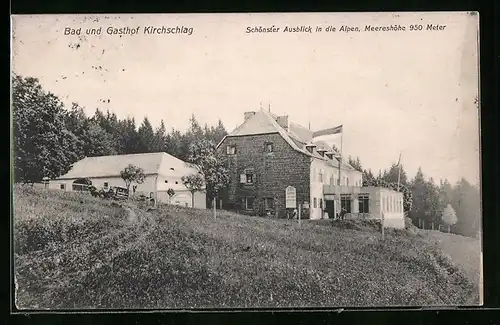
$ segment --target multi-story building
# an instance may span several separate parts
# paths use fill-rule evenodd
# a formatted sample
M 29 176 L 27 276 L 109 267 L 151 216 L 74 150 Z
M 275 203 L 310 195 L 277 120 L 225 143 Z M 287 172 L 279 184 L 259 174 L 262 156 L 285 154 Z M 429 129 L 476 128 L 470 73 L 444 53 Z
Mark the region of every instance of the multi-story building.
M 243 123 L 221 140 L 217 147 L 227 158 L 231 180 L 229 185 L 222 195 L 222 208 L 237 210 L 244 213 L 263 215 L 271 213 L 283 218 L 293 211 L 285 209 L 285 191 L 288 186 L 293 186 L 296 190 L 297 209 L 300 204 L 301 216 L 305 218 L 318 219 L 339 214 L 342 207 L 350 215 L 363 215 L 374 218 L 380 218 L 383 211 L 387 217 L 396 213 L 398 219 L 404 220 L 402 216 L 402 194 L 394 191 L 371 187 L 363 187 L 362 173 L 356 170 L 345 161 L 337 158 L 332 148 L 323 141 L 315 141 L 312 130 L 288 121 L 288 116 L 276 116 L 262 109 L 258 111 L 245 113 Z M 382 210 L 386 195 L 391 198 L 391 210 Z M 385 193 L 381 200 L 381 193 Z

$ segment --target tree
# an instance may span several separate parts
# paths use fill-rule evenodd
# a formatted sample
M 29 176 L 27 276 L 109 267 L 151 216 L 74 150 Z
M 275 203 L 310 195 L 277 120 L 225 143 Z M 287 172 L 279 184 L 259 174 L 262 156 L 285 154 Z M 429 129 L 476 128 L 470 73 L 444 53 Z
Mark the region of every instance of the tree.
M 458 220 L 456 216 L 456 215 L 455 211 L 451 205 L 452 204 L 448 204 L 444 210 L 443 209 L 442 220 L 447 226 L 448 224 L 448 232 L 450 232 L 450 226 L 455 225 Z
M 386 181 L 391 182 L 398 182 L 398 176 L 400 180 L 400 184 L 408 185 L 407 176 L 403 165 L 401 165 L 401 171 L 399 166 L 395 163 L 393 163 L 387 172 L 384 169 L 384 173 L 383 177 Z
M 56 178 L 70 170 L 71 165 L 79 159 L 81 154 L 78 148 L 78 138 L 67 127 L 67 116 L 62 103 L 54 94 L 44 91 L 38 80 L 30 77 L 24 78 L 15 74 L 12 79 L 13 130 L 14 181 L 19 182 L 34 182 L 41 181 L 43 177 Z
M 199 139 L 191 144 L 189 148 L 189 155 L 187 160 L 194 166 L 203 177 L 206 185 L 207 192 L 210 198 L 214 199 L 229 182 L 229 171 L 226 165 L 226 162 L 224 158 L 216 149 L 216 145 L 211 141 L 204 139 Z
M 166 150 L 166 129 L 163 120 L 161 120 L 160 125 L 156 130 L 154 136 L 152 146 L 152 151 L 155 152 L 165 152 Z
M 85 155 L 89 157 L 103 156 L 108 155 L 112 155 L 117 153 L 115 149 L 115 143 L 110 135 L 99 125 L 96 122 L 92 121 L 87 124 L 86 131 L 83 136 L 83 147 Z
M 155 134 L 153 130 L 152 126 L 148 118 L 146 117 L 145 117 L 140 127 L 139 128 L 137 133 L 138 137 L 138 153 L 144 153 L 153 152 L 154 150 L 154 140 Z
M 455 229 L 459 234 L 466 236 L 475 237 L 480 229 L 481 223 L 481 202 L 479 189 L 471 184 L 463 177 L 454 187 L 452 193 L 452 198 L 451 203 L 455 210 L 458 220 Z
M 199 173 L 195 173 L 184 176 L 181 177 L 182 182 L 190 192 L 191 194 L 192 204 L 193 209 L 194 207 L 194 195 L 196 192 L 200 192 L 203 190 L 204 186 L 204 180 L 203 175 L 198 172 Z
M 350 156 L 348 158 L 348 162 L 354 169 L 358 171 L 363 172 L 363 170 L 359 157 L 356 157 L 355 159 Z
M 172 198 L 175 194 L 175 192 L 172 188 L 168 188 L 167 193 L 169 197 L 169 203 L 170 203 Z
M 145 178 L 144 172 L 142 168 L 136 166 L 131 164 L 128 165 L 128 166 L 123 169 L 120 173 L 121 178 L 123 179 L 126 185 L 128 192 L 130 192 L 130 187 L 132 183 L 141 184 L 144 182 Z

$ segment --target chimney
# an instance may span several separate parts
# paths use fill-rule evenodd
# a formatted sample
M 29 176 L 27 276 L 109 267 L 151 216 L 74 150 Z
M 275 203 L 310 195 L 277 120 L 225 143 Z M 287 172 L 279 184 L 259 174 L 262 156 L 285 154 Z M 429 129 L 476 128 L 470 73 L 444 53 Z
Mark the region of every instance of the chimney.
M 246 121 L 251 117 L 254 115 L 255 115 L 256 112 L 252 111 L 248 112 L 245 112 L 244 115 L 244 121 Z
M 287 131 L 288 131 L 289 124 L 288 121 L 288 115 L 283 115 L 285 116 L 278 116 L 276 120 L 278 124 L 282 127 Z

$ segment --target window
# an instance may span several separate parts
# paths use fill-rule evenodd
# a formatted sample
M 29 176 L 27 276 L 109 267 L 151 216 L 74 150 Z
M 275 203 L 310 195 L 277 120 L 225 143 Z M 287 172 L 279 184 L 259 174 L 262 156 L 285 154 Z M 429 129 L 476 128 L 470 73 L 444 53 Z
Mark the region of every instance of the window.
M 227 154 L 230 155 L 234 155 L 236 152 L 236 147 L 234 145 L 231 145 L 227 146 Z
M 109 186 L 109 183 L 108 182 L 104 182 L 104 187 L 106 190 Z
M 313 198 L 313 208 L 317 208 L 317 198 Z
M 166 183 L 168 183 L 168 180 L 163 181 Z
M 346 184 L 346 180 L 345 176 L 343 177 L 342 178 L 342 184 L 345 185 Z
M 323 206 L 323 201 L 321 197 L 319 200 L 319 206 L 322 210 Z
M 265 209 L 268 210 L 273 210 L 275 209 L 274 204 L 274 199 L 269 197 L 268 198 L 264 198 Z
M 369 194 L 359 194 L 358 198 L 359 206 L 359 213 L 369 213 Z
M 320 169 L 319 172 L 318 176 L 319 174 L 319 182 L 321 182 L 322 184 L 323 180 L 323 170 Z
M 253 169 L 245 169 L 243 173 L 240 176 L 240 183 L 245 184 L 253 184 L 254 182 L 254 173 Z
M 266 143 L 265 146 L 265 151 L 266 153 L 270 153 L 274 151 L 273 143 Z
M 331 187 L 333 185 L 335 185 L 335 179 L 333 175 L 330 177 L 330 183 Z
M 60 188 L 61 190 L 65 190 L 65 184 L 60 184 Z
M 173 166 L 172 168 L 171 166 L 170 170 L 174 170 Z
M 345 194 L 341 195 L 341 208 L 345 209 L 347 213 L 351 213 L 351 198 L 350 194 Z
M 246 197 L 245 200 L 245 209 L 248 210 L 253 210 L 254 198 L 252 197 Z
M 175 184 L 178 184 L 178 181 L 175 181 Z
M 349 186 L 349 179 L 347 176 L 346 181 L 346 185 Z

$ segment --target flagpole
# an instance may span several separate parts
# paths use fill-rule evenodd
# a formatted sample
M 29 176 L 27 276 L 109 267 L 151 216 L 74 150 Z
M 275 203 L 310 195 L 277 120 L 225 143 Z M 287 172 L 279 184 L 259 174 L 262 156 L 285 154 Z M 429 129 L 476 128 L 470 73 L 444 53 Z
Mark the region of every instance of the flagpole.
M 400 153 L 398 164 L 399 165 L 398 168 L 398 174 L 397 191 L 399 192 L 400 187 L 400 183 L 401 169 L 401 157 L 402 153 Z
M 343 150 L 343 127 L 342 125 L 341 136 L 341 142 L 340 151 L 339 168 L 339 185 L 341 185 L 341 167 L 343 156 L 342 152 Z

